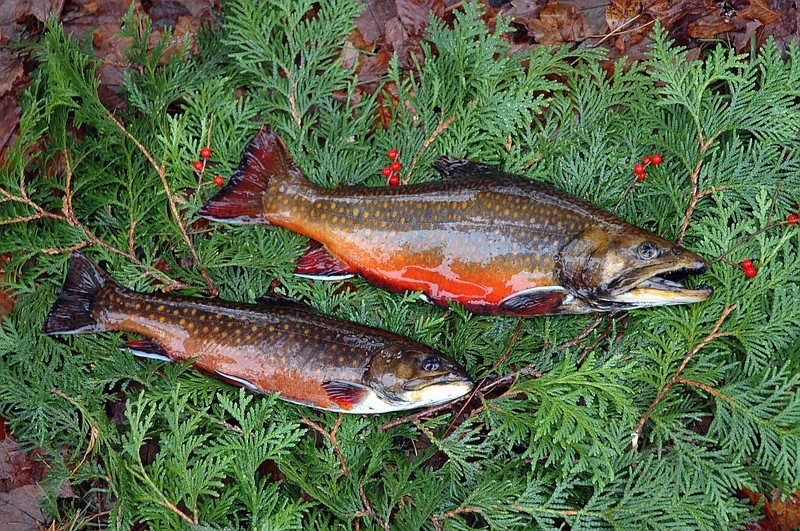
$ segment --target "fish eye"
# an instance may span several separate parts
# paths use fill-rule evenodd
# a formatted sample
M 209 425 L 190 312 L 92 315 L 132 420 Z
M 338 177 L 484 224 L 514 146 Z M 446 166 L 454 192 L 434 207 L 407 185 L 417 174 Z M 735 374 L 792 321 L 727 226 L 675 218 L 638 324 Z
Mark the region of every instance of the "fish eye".
M 423 371 L 427 372 L 431 372 L 436 370 L 439 368 L 440 364 L 439 360 L 435 357 L 431 356 L 424 359 L 420 364 Z
M 658 254 L 658 250 L 657 246 L 653 242 L 646 241 L 641 243 L 638 249 L 637 253 L 639 258 L 646 261 L 655 258 Z

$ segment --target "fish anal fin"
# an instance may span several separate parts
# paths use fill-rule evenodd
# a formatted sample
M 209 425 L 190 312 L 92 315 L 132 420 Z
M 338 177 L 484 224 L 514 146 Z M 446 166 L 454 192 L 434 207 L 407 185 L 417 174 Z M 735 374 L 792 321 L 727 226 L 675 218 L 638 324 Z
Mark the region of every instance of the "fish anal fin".
M 568 296 L 565 288 L 557 287 L 534 288 L 516 293 L 509 296 L 502 300 L 499 304 L 499 309 L 505 312 L 520 315 L 543 315 L 551 313 L 558 309 L 565 301 Z
M 367 390 L 362 386 L 348 382 L 338 381 L 326 381 L 321 384 L 327 393 L 328 398 L 343 410 L 349 410 L 367 398 Z
M 239 387 L 243 387 L 253 392 L 262 393 L 265 391 L 251 381 L 245 378 L 224 372 L 219 370 L 215 370 L 214 373 L 222 380 L 229 384 Z
M 158 343 L 149 339 L 138 339 L 123 344 L 118 348 L 129 350 L 136 356 L 164 361 L 173 361 L 166 350 Z
M 295 275 L 307 278 L 327 280 L 338 280 L 352 277 L 356 271 L 351 267 L 333 255 L 323 246 L 317 242 L 314 242 L 309 249 L 299 260 L 294 271 Z

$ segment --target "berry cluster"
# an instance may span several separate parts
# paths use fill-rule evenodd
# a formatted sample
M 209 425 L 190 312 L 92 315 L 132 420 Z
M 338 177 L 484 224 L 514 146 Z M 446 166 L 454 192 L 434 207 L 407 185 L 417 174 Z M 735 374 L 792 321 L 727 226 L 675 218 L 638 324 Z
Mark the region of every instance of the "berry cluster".
M 207 160 L 198 160 L 193 163 L 194 169 L 199 172 L 203 171 L 206 165 Z M 212 154 L 211 148 L 205 147 L 201 149 L 200 154 L 201 159 L 209 159 Z M 213 182 L 218 186 L 222 186 L 224 183 L 224 179 L 218 175 L 214 177 Z
M 742 269 L 744 270 L 745 274 L 748 278 L 752 278 L 757 275 L 757 270 L 753 266 L 752 260 L 744 260 L 741 264 Z
M 787 220 L 790 225 L 794 225 L 798 223 L 798 221 L 800 218 L 800 212 L 799 210 L 797 214 L 790 214 L 787 216 Z
M 651 164 L 658 165 L 663 161 L 661 154 L 653 154 L 652 157 L 644 157 L 642 163 L 634 165 L 634 172 L 638 180 L 645 180 L 646 176 L 645 168 Z
M 399 184 L 399 177 L 396 172 L 398 172 L 401 168 L 401 164 L 396 160 L 399 155 L 398 151 L 394 149 L 388 150 L 388 157 L 392 161 L 390 165 L 382 169 L 383 176 L 387 178 L 387 183 L 392 186 L 395 186 Z

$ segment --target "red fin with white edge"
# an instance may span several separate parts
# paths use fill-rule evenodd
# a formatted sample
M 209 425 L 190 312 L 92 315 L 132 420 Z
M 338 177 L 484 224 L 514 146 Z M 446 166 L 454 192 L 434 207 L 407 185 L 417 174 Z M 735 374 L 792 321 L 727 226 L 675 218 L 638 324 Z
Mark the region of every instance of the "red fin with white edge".
M 356 272 L 354 269 L 330 253 L 327 249 L 317 242 L 313 242 L 308 251 L 300 258 L 294 271 L 295 275 L 306 278 L 322 280 L 339 280 L 352 277 Z
M 499 308 L 505 312 L 518 315 L 545 315 L 553 312 L 561 306 L 568 299 L 568 294 L 564 288 L 557 286 L 551 287 L 542 287 L 525 290 L 507 297 L 499 302 Z
M 326 381 L 321 384 L 327 393 L 328 398 L 343 410 L 349 410 L 366 399 L 368 393 L 367 389 L 362 386 L 348 382 L 338 381 Z
M 149 339 L 142 339 L 138 340 L 134 340 L 123 344 L 118 348 L 130 350 L 136 356 L 164 361 L 173 361 L 165 349 L 161 345 L 154 341 Z
M 291 174 L 300 175 L 280 137 L 265 125 L 245 149 L 239 166 L 233 173 L 229 183 L 213 197 L 198 211 L 198 215 L 207 219 L 234 224 L 269 224 L 266 218 L 263 197 L 273 180 L 280 181 L 288 178 Z
M 232 385 L 245 388 L 256 393 L 262 393 L 265 391 L 248 379 L 224 372 L 219 370 L 215 370 L 216 375 L 222 380 Z

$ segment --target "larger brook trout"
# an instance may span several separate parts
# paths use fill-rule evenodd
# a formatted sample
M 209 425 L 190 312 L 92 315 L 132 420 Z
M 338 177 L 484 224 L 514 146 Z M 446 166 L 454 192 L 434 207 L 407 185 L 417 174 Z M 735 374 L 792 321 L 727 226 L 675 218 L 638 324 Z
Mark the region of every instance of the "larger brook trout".
M 280 392 L 278 398 L 315 408 L 348 413 L 380 413 L 421 407 L 447 402 L 468 393 L 473 384 L 466 372 L 452 361 L 424 345 L 396 334 L 324 316 L 296 302 L 276 299 L 264 304 L 245 304 L 221 300 L 139 293 L 123 288 L 81 253 L 74 253 L 70 262 L 64 286 L 43 327 L 45 334 L 85 333 L 118 330 L 141 334 L 150 339 L 132 341 L 122 346 L 141 356 L 178 361 L 192 361 L 193 368 L 259 393 Z
M 246 149 L 230 183 L 201 208 L 198 215 L 214 221 L 277 225 L 307 236 L 321 244 L 300 259 L 295 273 L 318 278 L 336 278 L 355 273 L 374 284 L 393 291 L 422 291 L 430 301 L 444 306 L 453 300 L 474 312 L 486 314 L 537 315 L 611 311 L 703 301 L 713 293 L 710 287 L 686 288 L 674 279 L 706 270 L 706 260 L 656 235 L 625 222 L 613 214 L 552 187 L 466 160 L 442 157 L 433 164 L 444 177 L 442 181 L 391 187 L 340 186 L 334 189 L 319 188 L 306 179 L 292 161 L 281 139 L 265 126 Z

